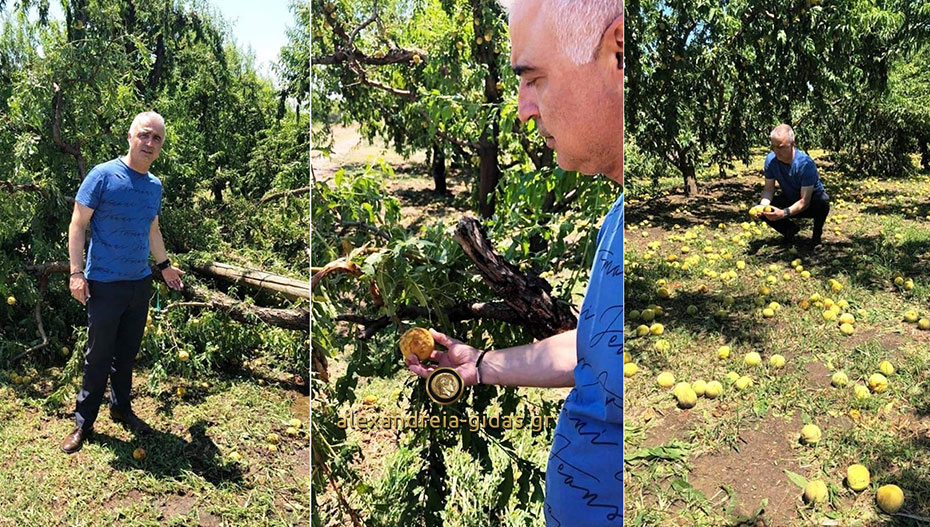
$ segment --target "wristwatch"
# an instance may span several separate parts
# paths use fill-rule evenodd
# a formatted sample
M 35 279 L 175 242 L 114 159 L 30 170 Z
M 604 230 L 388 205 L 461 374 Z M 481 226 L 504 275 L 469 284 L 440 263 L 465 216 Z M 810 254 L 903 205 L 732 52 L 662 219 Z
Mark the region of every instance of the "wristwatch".
M 783 210 L 785 213 L 785 218 L 791 217 L 790 216 L 790 208 L 783 208 Z
M 158 269 L 160 270 L 164 270 L 171 266 L 171 264 L 170 260 L 166 258 L 165 260 L 161 262 L 156 264 Z

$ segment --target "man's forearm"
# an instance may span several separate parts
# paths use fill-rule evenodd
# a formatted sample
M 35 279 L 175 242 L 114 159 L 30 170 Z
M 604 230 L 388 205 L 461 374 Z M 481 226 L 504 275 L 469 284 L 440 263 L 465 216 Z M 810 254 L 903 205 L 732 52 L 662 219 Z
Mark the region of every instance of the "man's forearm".
M 486 354 L 480 366 L 481 381 L 485 384 L 536 387 L 574 387 L 574 369 L 577 363 L 576 330 L 571 330 L 534 343 L 501 350 L 496 350 Z
M 73 222 L 69 226 L 69 236 L 68 240 L 70 273 L 76 273 L 84 270 L 84 247 L 86 238 L 85 227 Z
M 150 231 L 149 241 L 150 245 L 150 251 L 155 260 L 156 263 L 163 262 L 167 257 L 167 253 L 164 244 L 163 238 L 159 229 L 154 229 Z

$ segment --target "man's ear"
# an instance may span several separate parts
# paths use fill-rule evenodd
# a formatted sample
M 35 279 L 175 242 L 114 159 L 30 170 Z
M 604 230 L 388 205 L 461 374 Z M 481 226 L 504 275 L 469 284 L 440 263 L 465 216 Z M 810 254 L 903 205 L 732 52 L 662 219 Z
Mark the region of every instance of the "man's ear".
M 624 35 L 623 18 L 624 17 L 620 16 L 612 22 L 603 35 L 601 43 L 601 50 L 613 58 L 617 60 L 617 69 L 623 70 Z

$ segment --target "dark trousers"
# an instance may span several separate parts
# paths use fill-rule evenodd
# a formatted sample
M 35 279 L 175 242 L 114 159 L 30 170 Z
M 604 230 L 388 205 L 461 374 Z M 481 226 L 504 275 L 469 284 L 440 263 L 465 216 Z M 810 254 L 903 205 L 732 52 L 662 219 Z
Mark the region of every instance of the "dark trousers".
M 811 199 L 809 206 L 802 212 L 791 217 L 794 218 L 814 218 L 814 223 L 812 237 L 813 242 L 820 242 L 824 225 L 830 209 L 830 197 L 825 193 L 814 193 Z M 762 216 L 763 220 L 771 227 L 786 237 L 792 237 L 798 232 L 800 228 L 788 218 L 775 221 L 771 221 Z M 791 205 L 797 200 L 791 201 L 783 194 L 779 194 L 772 199 L 771 206 L 778 208 L 785 208 Z
M 88 347 L 85 353 L 82 388 L 78 395 L 75 413 L 77 425 L 85 430 L 91 430 L 95 421 L 105 392 L 108 376 L 110 380 L 110 405 L 125 414 L 131 411 L 130 395 L 135 357 L 139 350 L 144 331 L 152 289 L 153 278 L 150 276 L 141 280 L 109 282 L 88 281 L 91 298 L 87 301 L 88 321 Z

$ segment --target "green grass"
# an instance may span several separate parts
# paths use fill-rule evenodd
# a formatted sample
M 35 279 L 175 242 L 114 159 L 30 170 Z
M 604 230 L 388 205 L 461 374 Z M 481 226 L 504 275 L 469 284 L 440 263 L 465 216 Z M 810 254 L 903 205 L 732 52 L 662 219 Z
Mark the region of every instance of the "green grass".
M 779 245 L 778 234 L 761 222 L 752 222 L 744 211 L 758 200 L 762 187 L 761 153 L 722 180 L 706 174 L 701 180 L 706 196 L 686 202 L 662 192 L 654 201 L 627 204 L 626 248 L 627 355 L 641 370 L 625 384 L 625 455 L 644 454 L 628 464 L 625 476 L 626 516 L 628 525 L 708 525 L 751 524 L 757 515 L 776 525 L 810 525 L 835 520 L 841 525 L 912 524 L 930 516 L 930 333 L 901 320 L 908 308 L 930 318 L 926 299 L 930 296 L 930 217 L 926 199 L 930 186 L 926 173 L 909 180 L 865 180 L 822 163 L 821 174 L 834 201 L 823 249 L 813 253 Z M 659 388 L 654 378 L 660 371 L 672 371 L 677 381 L 718 380 L 724 383 L 723 395 L 715 400 L 700 398 L 696 408 L 679 410 L 670 389 Z M 831 502 L 811 508 L 801 501 L 802 489 L 789 482 L 785 469 L 809 479 L 824 479 L 831 490 Z M 825 305 L 809 300 L 814 293 L 837 302 L 845 300 L 856 320 L 852 337 L 840 333 L 837 323 L 824 320 Z M 887 390 L 860 401 L 853 396 L 853 384 L 863 384 L 885 359 L 896 366 Z M 875 490 L 888 482 L 904 489 L 906 517 L 885 515 L 875 506 Z M 629 313 L 652 304 L 661 305 L 664 334 L 634 337 L 641 320 L 633 320 Z M 843 476 L 849 463 L 864 463 L 872 473 L 871 487 L 858 494 L 844 487 Z M 722 466 L 735 456 L 768 476 L 739 482 L 733 477 L 742 467 Z M 801 425 L 815 422 L 823 431 L 823 439 L 814 447 L 797 442 Z M 741 392 L 725 376 L 730 372 L 753 377 L 753 386 Z M 829 376 L 840 369 L 849 375 L 850 386 L 833 388 Z M 751 350 L 762 354 L 762 366 L 746 366 L 742 357 Z M 767 363 L 774 353 L 787 357 L 786 367 L 775 369 Z M 662 446 L 680 446 L 681 458 L 664 458 Z M 915 282 L 911 291 L 893 283 L 897 273 Z M 774 301 L 781 305 L 772 318 L 763 317 L 762 308 Z M 733 348 L 729 359 L 717 358 L 717 349 L 725 343 Z M 796 258 L 811 275 L 807 280 L 791 264 Z M 810 220 L 801 220 L 803 237 L 810 235 Z M 663 282 L 671 298 L 660 298 L 656 293 Z M 695 254 L 701 257 L 683 270 L 682 263 Z M 831 290 L 831 278 L 843 285 L 840 291 Z M 724 297 L 733 298 L 733 306 L 724 309 Z M 685 311 L 690 304 L 699 308 L 692 316 Z M 738 277 L 725 280 L 724 273 L 733 270 Z M 761 492 L 766 502 L 748 498 Z M 762 285 L 770 287 L 769 295 L 760 294 Z
M 309 446 L 304 432 L 293 438 L 285 434 L 288 420 L 298 416 L 304 423 L 301 429 L 306 431 L 306 414 L 299 395 L 275 385 L 259 386 L 253 379 L 237 377 L 210 379 L 210 388 L 191 387 L 183 400 L 170 392 L 151 397 L 141 389 L 148 371 L 135 371 L 134 411 L 156 429 L 154 436 L 139 438 L 111 421 L 104 404 L 95 425 L 95 434 L 79 452 L 69 456 L 59 451 L 60 442 L 73 428 L 73 399 L 60 411 L 46 411 L 42 406 L 42 383 L 0 385 L 0 464 L 0 526 L 99 525 L 148 526 L 285 526 L 309 524 Z M 271 452 L 265 439 L 272 431 L 282 437 L 277 452 Z M 133 449 L 144 448 L 148 456 L 142 461 L 133 460 Z M 243 459 L 233 462 L 228 455 L 235 450 Z M 173 385 L 189 385 L 178 378 Z

